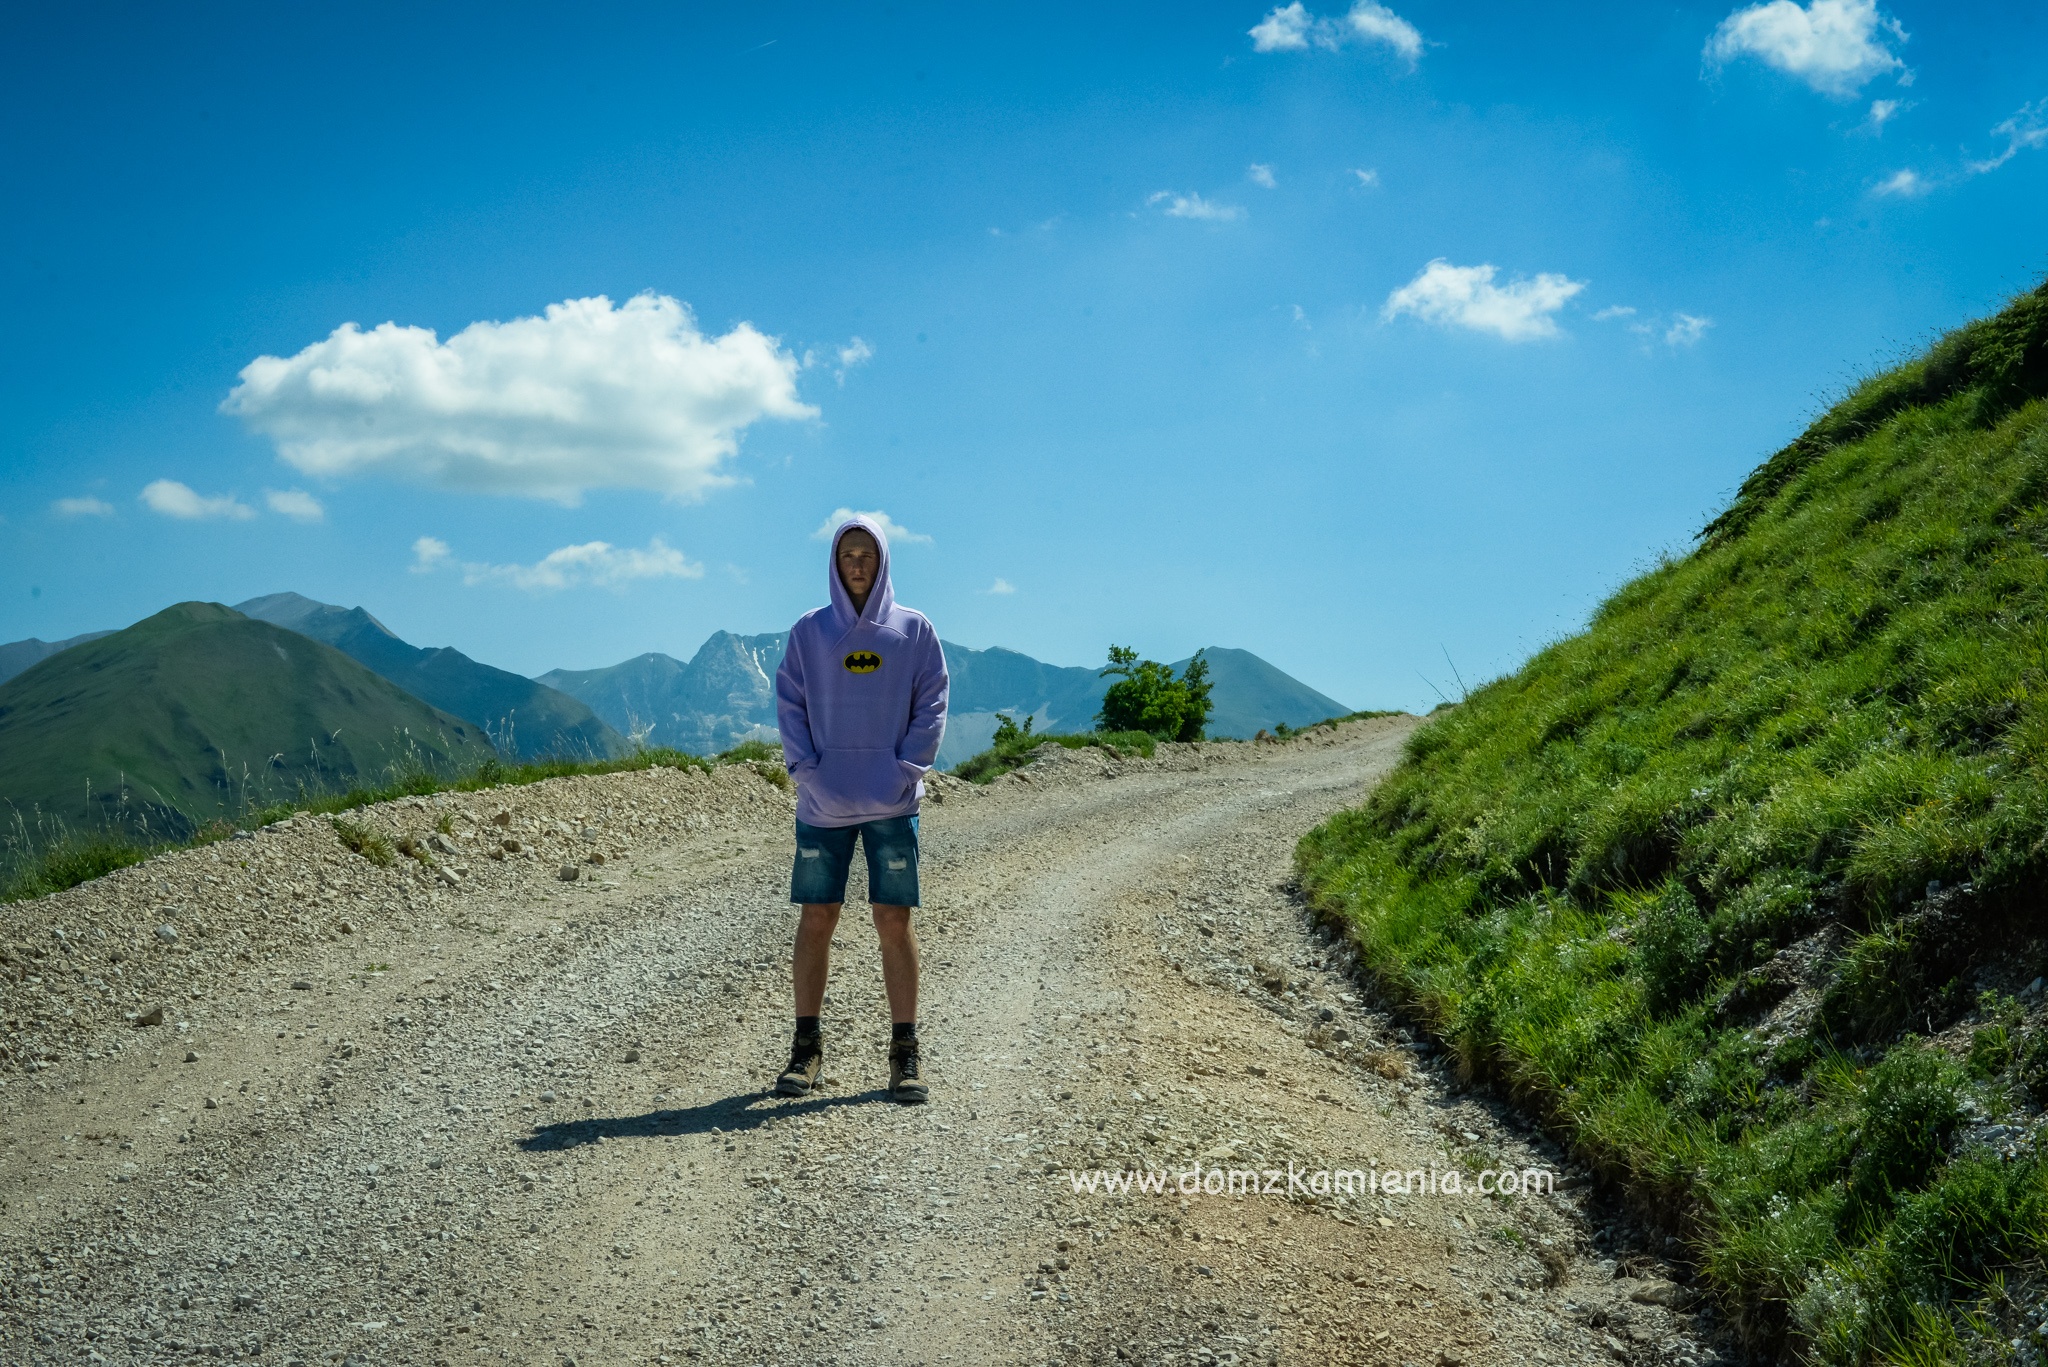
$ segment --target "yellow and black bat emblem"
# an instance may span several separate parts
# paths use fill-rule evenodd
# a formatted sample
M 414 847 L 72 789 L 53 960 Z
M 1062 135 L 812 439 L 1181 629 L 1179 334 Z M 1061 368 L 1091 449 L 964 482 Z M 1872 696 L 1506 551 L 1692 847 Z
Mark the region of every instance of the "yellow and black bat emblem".
M 845 656 L 843 662 L 844 667 L 847 671 L 858 674 L 868 674 L 877 671 L 882 663 L 882 657 L 873 651 L 855 651 Z

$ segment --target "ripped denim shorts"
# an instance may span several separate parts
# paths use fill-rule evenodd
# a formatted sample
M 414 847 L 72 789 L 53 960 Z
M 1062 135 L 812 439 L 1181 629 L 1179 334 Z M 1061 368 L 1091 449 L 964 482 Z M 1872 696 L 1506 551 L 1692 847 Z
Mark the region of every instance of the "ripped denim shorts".
M 856 837 L 865 849 L 869 879 L 869 898 L 872 904 L 918 906 L 918 816 L 912 815 L 865 822 L 848 827 L 827 828 L 796 821 L 796 849 L 789 900 L 795 903 L 843 903 Z

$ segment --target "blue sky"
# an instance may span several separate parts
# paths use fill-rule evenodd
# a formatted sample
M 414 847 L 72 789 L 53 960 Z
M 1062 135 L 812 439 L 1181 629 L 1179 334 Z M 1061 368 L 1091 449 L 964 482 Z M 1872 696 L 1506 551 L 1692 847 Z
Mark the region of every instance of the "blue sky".
M 402 635 L 525 672 L 607 664 L 651 648 L 687 656 L 712 629 L 775 630 L 823 599 L 821 523 L 837 509 L 881 510 L 917 537 L 897 548 L 898 592 L 954 641 L 1086 665 L 1116 641 L 1169 660 L 1207 643 L 1248 647 L 1351 706 L 1414 706 L 1515 665 L 1663 550 L 1683 547 L 1747 472 L 1852 378 L 2036 282 L 2048 264 L 2048 13 L 2035 4 L 1530 5 L 1360 5 L 547 7 L 23 11 L 0 58 L 0 140 L 10 192 L 0 243 L 10 317 L 0 378 L 0 641 L 124 625 L 182 598 L 230 601 L 284 588 L 372 611 Z

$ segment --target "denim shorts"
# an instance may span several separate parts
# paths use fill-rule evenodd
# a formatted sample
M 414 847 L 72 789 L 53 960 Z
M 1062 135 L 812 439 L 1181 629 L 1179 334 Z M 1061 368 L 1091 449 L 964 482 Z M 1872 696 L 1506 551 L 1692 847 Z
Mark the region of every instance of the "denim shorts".
M 912 815 L 865 822 L 848 827 L 823 828 L 796 821 L 796 844 L 790 898 L 793 903 L 835 904 L 843 902 L 856 839 L 865 847 L 871 904 L 919 906 L 918 859 L 918 817 Z

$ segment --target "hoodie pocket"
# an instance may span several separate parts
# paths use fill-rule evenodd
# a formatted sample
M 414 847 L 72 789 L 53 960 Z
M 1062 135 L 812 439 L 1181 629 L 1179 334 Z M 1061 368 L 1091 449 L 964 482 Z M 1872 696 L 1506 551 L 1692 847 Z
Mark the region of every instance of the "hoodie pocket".
M 868 749 L 825 749 L 809 782 L 814 803 L 822 814 L 844 818 L 857 817 L 902 806 L 911 789 L 893 747 Z

